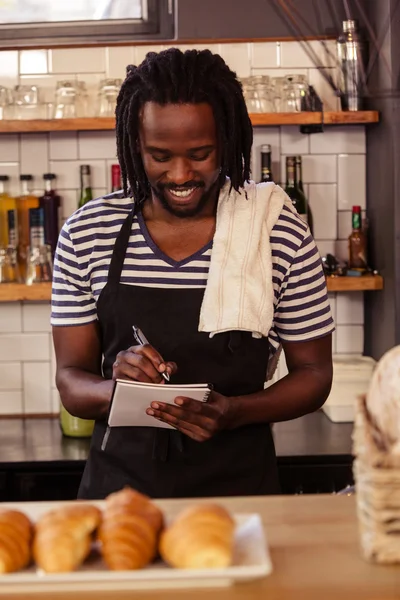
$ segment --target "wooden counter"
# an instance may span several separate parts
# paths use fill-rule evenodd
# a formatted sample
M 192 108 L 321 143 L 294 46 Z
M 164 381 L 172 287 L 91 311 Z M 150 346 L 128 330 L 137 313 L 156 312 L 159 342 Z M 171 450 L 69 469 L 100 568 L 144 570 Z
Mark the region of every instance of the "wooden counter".
M 259 512 L 263 519 L 274 569 L 272 574 L 262 580 L 221 589 L 181 590 L 134 592 L 79 593 L 79 600 L 113 600 L 142 598 L 148 600 L 218 600 L 400 600 L 400 565 L 388 567 L 369 564 L 362 559 L 359 549 L 354 497 L 318 495 L 314 496 L 270 497 L 226 499 L 220 500 L 230 511 L 243 512 Z M 159 501 L 160 506 L 172 515 L 191 501 L 184 500 Z M 71 600 L 73 593 L 40 594 L 40 600 Z M 10 600 L 20 600 L 39 596 L 25 595 L 7 595 Z

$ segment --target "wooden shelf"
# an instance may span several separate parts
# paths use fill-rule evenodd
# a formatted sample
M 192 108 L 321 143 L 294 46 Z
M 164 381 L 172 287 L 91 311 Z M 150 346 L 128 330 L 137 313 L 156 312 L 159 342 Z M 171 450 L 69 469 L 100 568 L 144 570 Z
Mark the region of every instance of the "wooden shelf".
M 41 284 L 34 284 L 30 286 L 22 284 L 0 284 L 0 302 L 27 301 L 50 301 L 51 297 L 51 283 L 43 283 Z M 344 277 L 327 277 L 328 292 L 334 292 L 366 291 L 373 290 L 379 290 L 383 289 L 383 277 L 378 276 Z
M 374 291 L 383 289 L 383 279 L 379 274 L 374 276 L 346 277 L 345 276 L 339 277 L 327 277 L 327 286 L 329 292 L 340 292 L 363 291 Z
M 0 284 L 0 302 L 27 301 L 49 301 L 51 297 L 51 283 L 42 283 L 30 285 L 11 283 L 9 284 Z
M 0 133 L 17 133 L 36 132 L 69 131 L 110 130 L 115 130 L 115 120 L 112 116 L 108 118 L 86 118 L 43 120 L 0 120 Z M 249 115 L 254 126 L 275 126 L 320 124 L 322 120 L 322 114 L 318 112 L 302 112 L 298 113 L 269 113 L 265 114 L 257 113 Z M 323 121 L 325 125 L 362 124 L 375 123 L 379 122 L 379 113 L 375 111 L 362 111 L 358 112 L 324 112 Z

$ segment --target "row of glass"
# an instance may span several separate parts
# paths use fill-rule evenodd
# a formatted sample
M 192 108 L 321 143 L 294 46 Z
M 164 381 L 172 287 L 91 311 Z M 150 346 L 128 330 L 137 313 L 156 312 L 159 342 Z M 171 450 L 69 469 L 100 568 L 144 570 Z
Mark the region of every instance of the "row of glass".
M 249 113 L 293 112 L 299 112 L 304 109 L 304 102 L 309 92 L 309 87 L 306 75 L 289 75 L 282 77 L 270 77 L 266 75 L 259 75 L 242 79 L 243 91 Z
M 122 79 L 102 79 L 99 84 L 94 97 L 89 93 L 85 82 L 79 81 L 58 81 L 51 101 L 46 101 L 44 88 L 33 85 L 17 85 L 12 89 L 0 86 L 0 119 L 19 119 L 23 120 L 32 119 L 58 119 L 96 116 L 101 117 L 110 117 L 114 116 L 117 97 L 122 83 Z
M 29 285 L 37 283 L 48 282 L 52 282 L 52 255 L 50 245 L 30 246 L 26 248 L 26 273 L 24 277 L 21 275 L 18 262 L 17 249 L 15 246 L 0 247 L 0 283 L 25 283 Z

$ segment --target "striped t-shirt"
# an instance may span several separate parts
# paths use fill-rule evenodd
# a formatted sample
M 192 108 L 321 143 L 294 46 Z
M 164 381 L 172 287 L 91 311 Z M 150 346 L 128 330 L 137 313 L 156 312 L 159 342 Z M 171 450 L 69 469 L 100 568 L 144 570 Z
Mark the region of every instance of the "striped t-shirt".
M 97 300 L 106 283 L 111 259 L 116 239 L 123 223 L 132 207 L 132 200 L 117 193 L 91 201 L 75 212 L 62 227 L 54 262 L 51 322 L 53 326 L 85 325 L 97 319 Z M 308 228 L 297 214 L 284 207 L 271 233 L 270 239 L 273 264 L 274 318 L 269 337 L 272 352 L 278 347 L 281 341 L 305 341 L 317 338 L 332 332 L 334 328 L 321 261 L 317 248 Z M 120 282 L 121 284 L 159 288 L 206 288 L 212 249 L 212 241 L 191 256 L 178 262 L 165 255 L 156 245 L 149 234 L 141 212 L 134 217 Z

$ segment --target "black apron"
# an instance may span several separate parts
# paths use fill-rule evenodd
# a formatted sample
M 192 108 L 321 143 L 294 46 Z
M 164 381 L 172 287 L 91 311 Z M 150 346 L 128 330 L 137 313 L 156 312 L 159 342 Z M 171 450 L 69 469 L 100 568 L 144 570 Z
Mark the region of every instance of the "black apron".
M 101 499 L 127 485 L 154 498 L 258 495 L 280 493 L 274 445 L 269 424 L 253 424 L 229 431 L 222 431 L 207 442 L 197 442 L 175 430 L 146 427 L 126 427 L 112 428 L 105 450 L 100 450 L 106 429 L 106 421 L 96 421 L 90 450 L 78 494 L 78 498 Z M 103 353 L 103 375 L 109 380 L 112 376 L 112 366 L 118 352 L 135 344 L 132 329 L 133 324 L 140 327 L 153 345 L 166 360 L 175 361 L 179 370 L 172 378 L 172 383 L 212 383 L 216 391 L 227 396 L 251 394 L 263 388 L 268 361 L 269 345 L 267 338 L 255 339 L 247 332 L 234 331 L 218 334 L 212 337 L 197 330 L 204 289 L 180 289 L 154 288 L 120 284 L 120 278 L 131 231 L 134 211 L 130 212 L 116 240 L 106 285 L 99 296 L 97 307 Z

